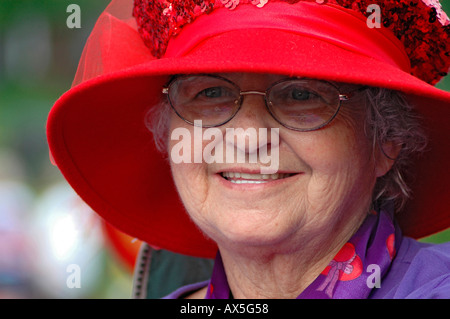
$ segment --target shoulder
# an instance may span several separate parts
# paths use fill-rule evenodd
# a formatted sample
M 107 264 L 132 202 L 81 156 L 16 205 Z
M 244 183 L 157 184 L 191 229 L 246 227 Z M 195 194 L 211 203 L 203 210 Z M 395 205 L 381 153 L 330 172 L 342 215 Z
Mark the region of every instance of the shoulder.
M 176 290 L 168 295 L 162 298 L 163 299 L 202 299 L 204 298 L 206 294 L 206 290 L 209 283 L 209 279 L 208 281 L 204 281 L 184 286 L 181 287 Z
M 392 263 L 391 268 L 381 283 L 381 288 L 376 290 L 373 295 L 374 298 L 384 298 L 405 299 L 409 298 L 418 299 L 446 299 L 450 298 L 450 243 L 438 244 L 430 244 L 422 243 L 410 238 L 404 237 L 398 252 Z

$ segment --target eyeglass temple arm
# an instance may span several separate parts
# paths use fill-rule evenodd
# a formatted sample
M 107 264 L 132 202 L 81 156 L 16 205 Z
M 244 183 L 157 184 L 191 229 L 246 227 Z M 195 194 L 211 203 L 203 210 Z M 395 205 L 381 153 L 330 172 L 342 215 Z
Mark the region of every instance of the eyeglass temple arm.
M 346 101 L 353 97 L 355 92 L 360 92 L 370 87 L 368 86 L 363 86 L 344 94 L 339 94 L 339 99 L 342 101 Z

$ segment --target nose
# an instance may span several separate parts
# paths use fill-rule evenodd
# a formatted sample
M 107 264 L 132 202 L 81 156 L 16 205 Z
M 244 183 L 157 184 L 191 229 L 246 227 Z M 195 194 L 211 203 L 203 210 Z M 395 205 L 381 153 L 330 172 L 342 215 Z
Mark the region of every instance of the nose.
M 240 109 L 231 121 L 227 123 L 225 132 L 227 144 L 231 144 L 237 151 L 249 156 L 255 156 L 260 148 L 270 149 L 271 143 L 271 138 L 270 129 L 276 127 L 276 123 L 266 108 L 265 101 L 265 93 L 260 91 L 245 91 L 241 93 L 242 103 Z
M 266 128 L 273 124 L 271 120 L 272 119 L 266 107 L 265 100 L 265 93 L 260 91 L 242 91 L 241 94 L 241 105 L 239 110 L 230 122 L 231 127 L 251 128 L 250 127 L 257 129 L 260 128 Z

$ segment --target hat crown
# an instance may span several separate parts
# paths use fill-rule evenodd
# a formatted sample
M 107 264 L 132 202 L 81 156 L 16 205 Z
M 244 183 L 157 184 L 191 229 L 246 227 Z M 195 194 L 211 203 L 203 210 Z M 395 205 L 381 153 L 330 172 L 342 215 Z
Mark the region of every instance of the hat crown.
M 197 18 L 221 8 L 229 9 L 231 14 L 241 5 L 251 5 L 265 11 L 269 2 L 282 2 L 292 5 L 308 2 L 320 5 L 338 6 L 359 13 L 369 20 L 374 18 L 373 5 L 377 5 L 380 10 L 379 15 L 380 24 L 377 28 L 382 29 L 386 32 L 391 32 L 401 41 L 410 60 L 412 74 L 417 77 L 431 84 L 437 83 L 450 70 L 450 20 L 443 10 L 438 0 L 335 0 L 188 0 L 161 0 L 157 1 L 141 0 L 135 0 L 133 14 L 136 20 L 139 32 L 144 42 L 150 49 L 153 56 L 160 58 L 164 56 L 170 40 L 178 35 L 186 25 L 193 23 Z

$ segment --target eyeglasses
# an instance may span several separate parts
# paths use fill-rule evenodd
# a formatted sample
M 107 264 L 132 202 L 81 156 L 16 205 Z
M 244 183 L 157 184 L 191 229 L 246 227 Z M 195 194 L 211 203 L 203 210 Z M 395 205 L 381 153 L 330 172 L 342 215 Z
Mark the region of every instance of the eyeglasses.
M 195 120 L 202 120 L 202 127 L 217 127 L 229 122 L 237 113 L 242 105 L 244 96 L 253 94 L 263 96 L 267 110 L 278 123 L 287 128 L 298 131 L 311 131 L 319 129 L 330 123 L 337 116 L 342 102 L 351 98 L 351 93 L 341 94 L 336 86 L 329 82 L 319 80 L 300 78 L 286 78 L 272 84 L 265 92 L 257 91 L 242 91 L 236 84 L 225 78 L 213 75 L 183 75 L 174 78 L 163 88 L 162 93 L 167 94 L 170 105 L 178 116 L 186 122 L 193 125 Z

